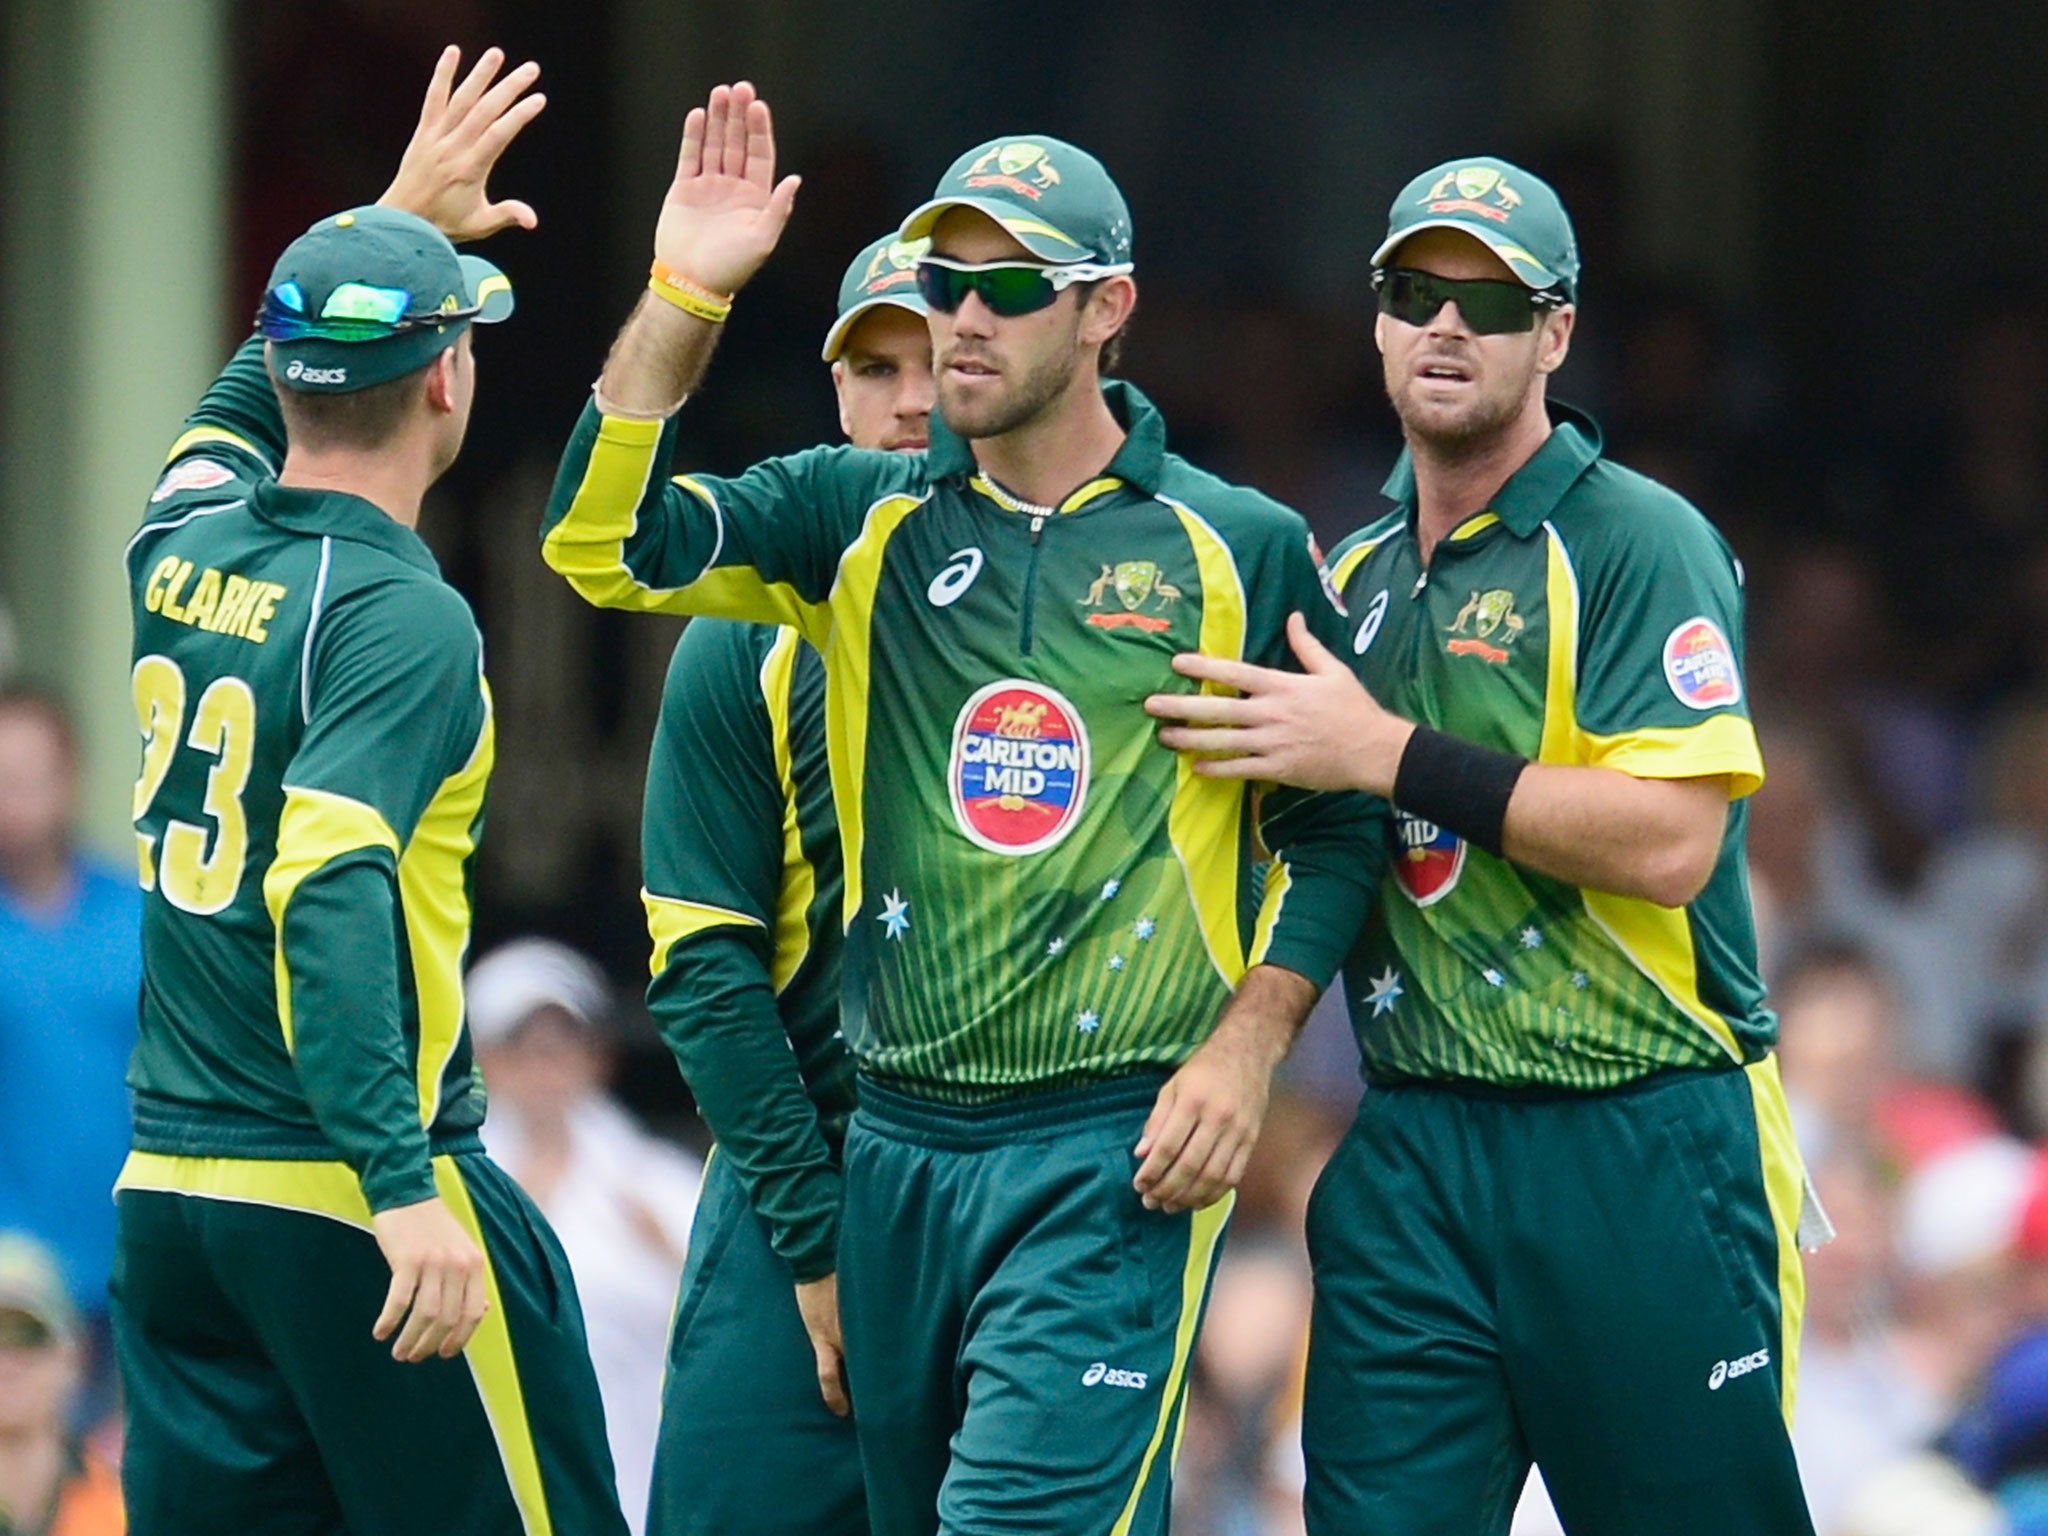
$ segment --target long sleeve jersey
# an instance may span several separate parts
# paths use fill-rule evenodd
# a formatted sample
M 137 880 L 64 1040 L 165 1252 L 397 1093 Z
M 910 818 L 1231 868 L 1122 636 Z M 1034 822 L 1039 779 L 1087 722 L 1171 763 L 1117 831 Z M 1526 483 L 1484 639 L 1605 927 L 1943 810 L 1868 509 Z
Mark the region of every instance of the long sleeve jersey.
M 1166 450 L 1162 419 L 1137 390 L 1112 382 L 1105 397 L 1129 435 L 1103 474 L 1049 509 L 1027 507 L 979 472 L 969 448 L 937 422 L 925 456 L 824 448 L 764 462 L 739 477 L 668 476 L 675 424 L 607 417 L 592 403 L 573 433 L 544 519 L 543 556 L 588 599 L 603 606 L 719 616 L 791 626 L 824 655 L 829 767 L 845 863 L 843 1029 L 862 1070 L 913 1093 L 965 1103 L 1177 1064 L 1201 1041 L 1248 966 L 1266 961 L 1326 982 L 1359 929 L 1386 856 L 1385 806 L 1364 796 L 1268 792 L 1205 777 L 1158 744 L 1145 696 L 1190 687 L 1169 665 L 1182 650 L 1287 666 L 1286 617 L 1298 609 L 1332 646 L 1342 627 L 1301 518 L 1264 497 L 1201 472 Z
M 206 1157 L 345 1161 L 374 1211 L 434 1195 L 430 1151 L 460 1142 L 483 1121 L 483 1094 L 464 1031 L 460 970 L 469 937 L 471 873 L 493 754 L 492 714 L 475 622 L 417 535 L 360 498 L 278 485 L 284 431 L 257 339 L 236 354 L 188 422 L 127 553 L 134 623 L 133 695 L 144 747 L 134 806 L 143 905 L 144 982 L 138 1044 L 130 1068 L 138 1151 Z
M 853 1062 L 839 1029 L 841 862 L 826 762 L 823 669 L 818 655 L 790 629 L 698 619 L 686 629 L 671 663 L 649 763 L 642 834 L 646 908 L 653 947 L 648 1004 L 706 1120 L 766 1225 L 771 1244 L 803 1281 L 834 1270 L 840 1197 L 839 1151 L 854 1102 Z

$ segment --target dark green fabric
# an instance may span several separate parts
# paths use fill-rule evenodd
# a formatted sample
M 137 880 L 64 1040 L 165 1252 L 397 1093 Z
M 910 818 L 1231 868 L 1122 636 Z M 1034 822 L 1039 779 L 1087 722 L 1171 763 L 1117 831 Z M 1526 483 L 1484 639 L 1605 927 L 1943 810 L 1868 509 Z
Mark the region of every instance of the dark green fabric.
M 795 1302 L 793 1273 L 770 1245 L 766 1224 L 750 1205 L 741 1177 L 721 1147 L 705 1172 L 671 1339 L 649 1518 L 649 1536 L 866 1536 L 868 1523 L 854 1423 L 828 1412 L 817 1385 L 813 1351 Z
M 328 1217 L 240 1202 L 132 1189 L 117 1196 L 118 1242 L 113 1287 L 113 1323 L 128 1412 L 122 1480 L 131 1530 L 156 1536 L 504 1536 L 522 1529 L 496 1440 L 466 1360 L 398 1364 L 370 1332 L 388 1287 L 389 1274 L 371 1234 Z M 566 1258 L 538 1214 L 507 1176 L 477 1153 L 457 1158 L 494 1268 L 554 1530 L 561 1536 L 624 1536 L 601 1407 Z
M 733 917 L 677 941 L 648 988 L 648 1005 L 722 1151 L 768 1227 L 771 1243 L 802 1279 L 816 1279 L 834 1269 L 840 1199 L 837 1152 L 854 1099 L 852 1056 L 838 1028 L 843 870 L 826 759 L 822 661 L 790 631 L 700 618 L 688 626 L 673 655 L 649 760 L 642 831 L 644 883 L 651 896 L 720 908 Z M 799 935 L 777 932 L 785 886 L 808 876 L 812 892 Z M 787 696 L 768 697 L 762 668 L 779 643 L 790 668 Z M 775 753 L 777 716 L 790 751 L 791 794 L 785 791 Z M 799 833 L 794 861 L 785 841 L 785 819 L 793 813 Z M 793 964 L 779 993 L 771 977 Z
M 1180 1063 L 1204 1037 L 1241 974 L 1218 959 L 1234 895 L 1238 950 L 1255 944 L 1259 872 L 1272 854 L 1287 865 L 1289 888 L 1264 959 L 1323 984 L 1349 949 L 1386 856 L 1385 805 L 1366 796 L 1221 790 L 1199 847 L 1177 850 L 1170 833 L 1182 769 L 1141 707 L 1149 692 L 1190 690 L 1171 660 L 1201 643 L 1208 614 L 1242 615 L 1244 659 L 1292 666 L 1284 625 L 1297 610 L 1331 647 L 1344 641 L 1300 516 L 1256 492 L 1205 473 L 1167 451 L 1164 421 L 1137 390 L 1112 380 L 1103 397 L 1129 433 L 1104 472 L 1114 483 L 1062 513 L 1034 514 L 975 478 L 972 452 L 935 421 L 928 456 L 825 447 L 760 463 L 736 477 L 667 476 L 679 428 L 670 420 L 650 445 L 644 424 L 610 432 L 593 403 L 570 436 L 543 525 L 544 552 L 595 601 L 797 625 L 825 652 L 836 729 L 844 726 L 841 795 L 861 797 L 860 908 L 847 916 L 843 1030 L 864 1071 L 921 1095 L 984 1102 Z M 1191 886 L 1211 894 L 1216 945 L 1202 933 Z M 1086 790 L 1043 796 L 1046 765 Z M 992 746 L 1048 755 L 1032 764 L 988 753 Z M 984 764 L 1013 768 L 1006 788 Z
M 846 1150 L 847 1203 L 840 1255 L 841 1308 L 873 1528 L 878 1536 L 1107 1533 L 1123 1514 L 1155 1436 L 1158 1444 L 1128 1531 L 1147 1536 L 1166 1531 L 1174 1454 L 1187 1384 L 1172 1373 L 1195 1223 L 1191 1215 L 1146 1212 L 1132 1188 L 1134 1146 L 1159 1086 L 1151 1077 L 1026 1099 L 1007 1112 L 945 1108 L 864 1083 Z M 1204 1302 L 1219 1240 L 1197 1282 Z
M 1811 1536 L 1783 1413 L 1778 1248 L 1764 1192 L 1752 1088 L 1743 1070 L 1662 1076 L 1633 1091 L 1523 1101 L 1420 1086 L 1371 1090 L 1311 1198 L 1308 1232 L 1316 1289 L 1303 1424 L 1310 1536 L 1502 1536 L 1533 1456 L 1571 1536 Z
M 264 894 L 288 787 L 338 795 L 374 809 L 404 849 L 442 786 L 476 759 L 489 726 L 479 636 L 465 600 L 443 580 L 423 541 L 377 508 L 354 496 L 281 487 L 273 477 L 284 446 L 281 421 L 254 339 L 236 353 L 186 424 L 234 433 L 255 451 L 212 437 L 192 443 L 166 471 L 127 554 L 138 680 L 176 675 L 181 709 L 159 697 L 178 743 L 160 786 L 135 820 L 140 844 L 159 866 L 173 825 L 202 829 L 215 847 L 223 824 L 213 797 L 223 754 L 192 741 L 204 698 L 246 695 L 255 732 L 244 786 L 224 785 L 246 820 L 247 844 L 230 899 L 216 911 L 176 905 L 159 879 L 143 898 L 144 989 L 138 1041 L 127 1078 L 137 1097 L 138 1148 L 175 1154 L 343 1156 L 359 1173 L 375 1210 L 426 1197 L 432 1190 L 418 1084 L 419 1012 L 412 953 L 392 856 L 385 850 L 353 852 L 305 881 L 287 912 L 283 948 L 294 996 L 293 1045 L 288 1048 L 278 1007 L 277 936 Z M 431 1133 L 472 1131 L 483 1119 L 482 1087 L 462 1036 L 441 1079 Z M 328 1150 L 266 1155 L 246 1130 L 249 1116 L 328 1139 Z M 276 588 L 268 607 L 237 628 L 193 619 L 234 609 L 232 593 L 263 581 Z

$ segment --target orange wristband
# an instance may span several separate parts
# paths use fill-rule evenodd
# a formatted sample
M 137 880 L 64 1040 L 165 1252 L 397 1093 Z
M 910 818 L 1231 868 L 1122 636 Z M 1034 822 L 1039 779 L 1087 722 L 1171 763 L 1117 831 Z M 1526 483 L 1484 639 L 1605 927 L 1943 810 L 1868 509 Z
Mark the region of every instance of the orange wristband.
M 689 314 L 713 324 L 723 324 L 732 310 L 732 296 L 719 294 L 679 273 L 657 260 L 651 264 L 649 285 L 650 291 Z

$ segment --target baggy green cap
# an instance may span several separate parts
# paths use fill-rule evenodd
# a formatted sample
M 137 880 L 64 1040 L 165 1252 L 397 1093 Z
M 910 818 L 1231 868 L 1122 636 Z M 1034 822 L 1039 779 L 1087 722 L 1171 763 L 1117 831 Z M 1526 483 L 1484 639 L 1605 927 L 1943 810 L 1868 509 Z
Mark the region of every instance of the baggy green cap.
M 1132 266 L 1132 227 L 1128 207 L 1118 187 L 1097 158 L 1060 139 L 1044 135 L 1018 135 L 991 140 L 960 157 L 941 179 L 931 199 L 910 215 L 900 231 L 905 239 L 928 235 L 948 208 L 967 207 L 986 213 L 1037 257 L 1055 264 L 1092 263 L 1128 272 Z
M 929 311 L 917 284 L 916 264 L 929 248 L 929 239 L 904 239 L 893 232 L 865 248 L 847 268 L 839 290 L 837 317 L 826 335 L 822 356 L 827 363 L 837 359 L 852 328 L 861 315 L 878 306 L 894 306 L 923 318 Z
M 410 213 L 371 204 L 321 219 L 287 247 L 274 266 L 266 292 L 265 311 L 277 305 L 311 320 L 349 314 L 348 296 L 335 291 L 355 286 L 406 293 L 405 316 L 413 320 L 441 311 L 481 310 L 443 323 L 424 324 L 356 341 L 313 336 L 292 340 L 271 340 L 272 370 L 282 384 L 298 391 L 340 393 L 374 387 L 421 368 L 458 339 L 471 319 L 491 324 L 509 317 L 515 304 L 509 279 L 488 260 L 459 253 L 438 228 Z
M 1418 176 L 1403 189 L 1390 207 L 1388 235 L 1371 258 L 1376 268 L 1385 266 L 1401 241 L 1426 228 L 1453 228 L 1470 234 L 1492 249 L 1522 282 L 1535 289 L 1562 287 L 1567 298 L 1575 302 L 1580 269 L 1578 248 L 1571 223 L 1556 192 L 1539 178 L 1502 159 L 1481 156 L 1449 161 Z

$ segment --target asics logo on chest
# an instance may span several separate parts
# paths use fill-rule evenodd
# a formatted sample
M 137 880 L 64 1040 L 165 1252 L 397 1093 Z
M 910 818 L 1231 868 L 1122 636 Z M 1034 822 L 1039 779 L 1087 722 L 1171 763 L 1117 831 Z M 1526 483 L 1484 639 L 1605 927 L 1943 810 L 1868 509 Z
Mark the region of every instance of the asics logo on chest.
M 948 607 L 958 600 L 973 584 L 983 567 L 984 555 L 980 548 L 971 546 L 953 552 L 947 564 L 933 578 L 927 589 L 928 600 L 935 607 Z

